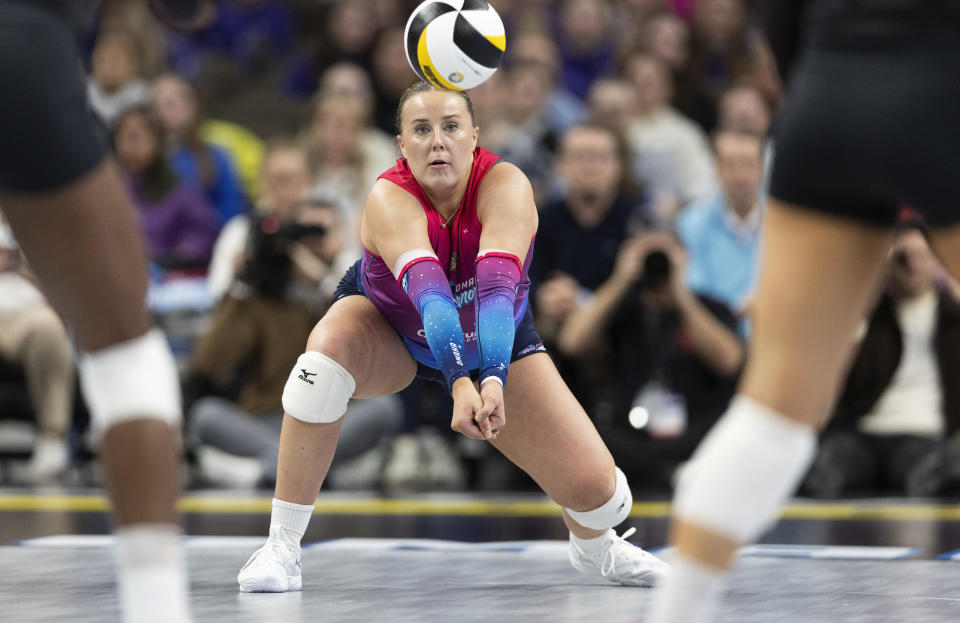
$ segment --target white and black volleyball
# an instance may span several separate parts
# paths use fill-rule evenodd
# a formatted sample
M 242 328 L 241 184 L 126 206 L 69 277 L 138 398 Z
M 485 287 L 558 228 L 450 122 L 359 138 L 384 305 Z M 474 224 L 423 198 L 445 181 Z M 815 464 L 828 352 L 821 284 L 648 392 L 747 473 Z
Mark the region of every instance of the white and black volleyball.
M 505 31 L 502 21 L 493 7 L 483 0 L 426 0 L 415 9 L 407 21 L 404 40 L 407 59 L 414 71 L 423 79 L 438 87 L 453 90 L 467 90 L 477 86 L 493 75 L 499 65 L 505 49 Z

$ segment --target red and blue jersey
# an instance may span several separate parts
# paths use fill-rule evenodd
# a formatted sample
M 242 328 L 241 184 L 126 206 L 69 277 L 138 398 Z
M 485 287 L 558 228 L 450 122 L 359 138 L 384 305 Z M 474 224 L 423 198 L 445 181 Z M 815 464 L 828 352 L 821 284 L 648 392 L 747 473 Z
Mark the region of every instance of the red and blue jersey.
M 477 258 L 482 228 L 477 216 L 477 197 L 482 178 L 501 158 L 477 146 L 467 187 L 458 210 L 448 226 L 434 207 L 409 168 L 406 158 L 398 159 L 397 164 L 379 177 L 397 185 L 418 199 L 427 217 L 429 240 L 447 279 L 457 310 L 464 340 L 463 365 L 469 370 L 480 370 L 481 360 L 477 336 Z M 412 356 L 423 365 L 437 369 L 442 369 L 428 344 L 421 314 L 382 258 L 365 250 L 362 265 L 362 279 L 365 295 L 400 334 Z M 530 282 L 528 274 L 534 244 L 532 240 L 516 288 L 512 315 L 515 329 L 525 313 Z M 512 346 L 513 331 L 509 331 L 509 344 L 506 351 Z M 485 350 L 503 345 L 483 344 Z M 486 340 L 496 341 L 495 335 Z

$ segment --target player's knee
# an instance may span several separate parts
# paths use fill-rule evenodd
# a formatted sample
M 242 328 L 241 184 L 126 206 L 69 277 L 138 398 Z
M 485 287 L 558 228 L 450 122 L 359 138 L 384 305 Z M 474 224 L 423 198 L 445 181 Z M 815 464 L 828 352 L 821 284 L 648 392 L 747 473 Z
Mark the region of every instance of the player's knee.
M 78 368 L 82 392 L 89 409 L 95 435 L 100 435 L 110 427 L 135 419 L 158 419 L 179 428 L 182 418 L 181 399 L 177 367 L 164 335 L 156 328 L 141 336 L 127 340 L 93 352 L 80 354 Z
M 597 530 L 605 530 L 617 525 L 626 519 L 632 509 L 632 494 L 626 476 L 619 468 L 615 468 L 615 481 L 612 494 L 610 494 L 610 487 L 609 476 L 603 481 L 602 486 L 599 490 L 607 493 L 602 494 L 599 504 L 595 503 L 584 510 L 579 510 L 569 507 L 564 508 L 568 515 L 579 524 L 585 527 Z
M 296 419 L 309 423 L 331 423 L 341 418 L 346 411 L 348 403 L 356 388 L 355 380 L 348 370 L 327 354 L 315 351 L 307 351 L 299 357 L 288 379 L 283 392 L 282 401 L 285 412 Z
M 325 327 L 321 324 L 316 327 L 307 341 L 306 352 L 315 352 L 320 353 L 347 368 L 351 369 L 355 368 L 362 349 L 362 345 L 369 343 L 369 339 L 365 336 L 360 328 L 350 325 L 338 326 L 333 329 L 329 327 Z

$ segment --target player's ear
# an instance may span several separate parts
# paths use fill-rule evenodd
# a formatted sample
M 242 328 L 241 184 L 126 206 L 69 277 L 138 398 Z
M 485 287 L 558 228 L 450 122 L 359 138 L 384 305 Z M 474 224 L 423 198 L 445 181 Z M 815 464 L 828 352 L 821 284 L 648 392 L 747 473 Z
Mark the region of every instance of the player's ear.
M 406 155 L 402 135 L 398 134 L 397 134 L 396 138 L 398 147 L 399 147 L 400 151 L 404 158 L 406 158 Z

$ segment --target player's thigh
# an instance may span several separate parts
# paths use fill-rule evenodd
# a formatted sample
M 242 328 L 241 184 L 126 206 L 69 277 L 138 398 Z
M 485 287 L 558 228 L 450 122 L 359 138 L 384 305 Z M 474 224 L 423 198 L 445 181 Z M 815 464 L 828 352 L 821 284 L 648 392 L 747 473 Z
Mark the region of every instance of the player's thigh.
M 740 391 L 787 416 L 814 424 L 820 423 L 836 390 L 840 375 L 853 351 L 855 329 L 863 320 L 874 297 L 890 241 L 889 229 L 802 208 L 771 200 L 766 217 L 760 281 L 756 295 L 749 356 Z
M 562 506 L 579 509 L 593 508 L 605 502 L 612 495 L 614 486 L 614 461 L 586 413 L 564 382 L 547 353 L 536 353 L 513 362 L 509 369 L 505 393 L 506 426 L 492 443 L 508 458 L 531 476 L 549 496 Z
M 135 213 L 114 163 L 107 160 L 77 180 L 61 188 L 41 193 L 0 192 L 0 204 L 32 268 L 44 286 L 45 293 L 53 305 L 64 316 L 81 346 L 86 350 L 94 350 L 141 335 L 147 331 L 151 321 L 145 303 L 148 280 L 141 233 L 135 220 Z
M 335 302 L 314 328 L 308 340 L 307 349 L 325 354 L 347 369 L 356 381 L 355 398 L 373 397 L 393 393 L 409 385 L 416 373 L 416 363 L 405 347 L 401 338 L 389 323 L 367 298 L 358 294 L 342 298 Z

